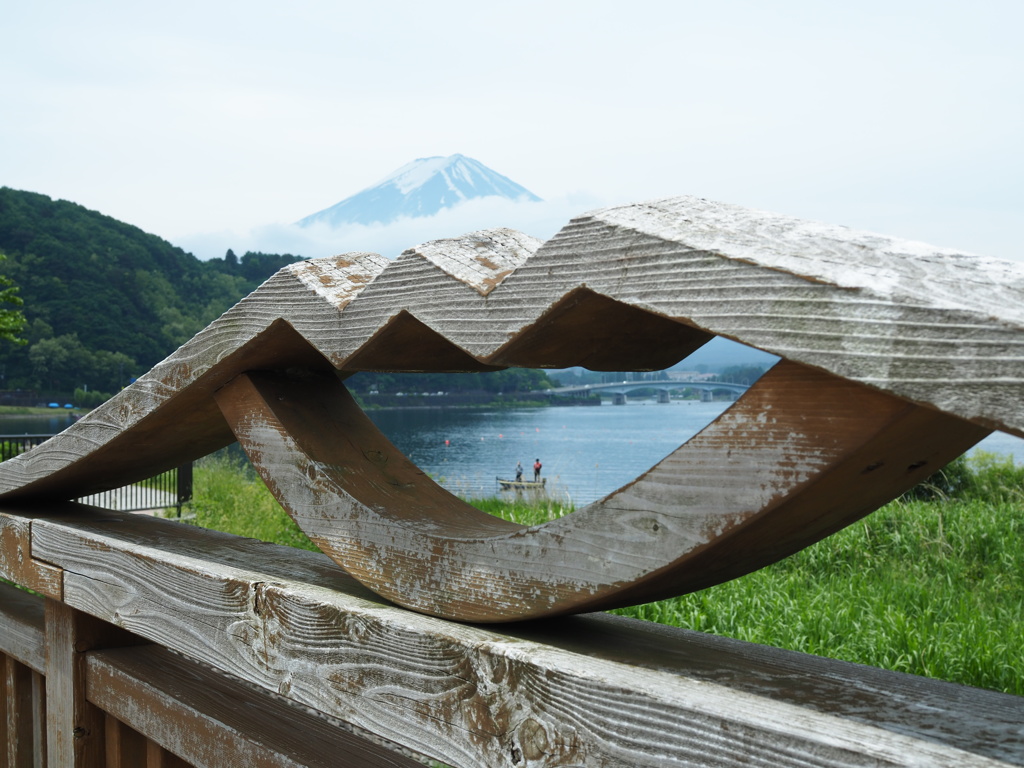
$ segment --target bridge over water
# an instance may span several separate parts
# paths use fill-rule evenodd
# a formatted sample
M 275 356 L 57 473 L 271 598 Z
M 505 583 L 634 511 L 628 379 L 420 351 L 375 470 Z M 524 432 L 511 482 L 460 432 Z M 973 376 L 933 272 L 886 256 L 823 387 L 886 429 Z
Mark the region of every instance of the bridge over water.
M 600 394 L 604 393 L 611 394 L 615 405 L 625 404 L 629 393 L 644 390 L 654 389 L 658 391 L 658 402 L 669 403 L 670 391 L 681 391 L 687 389 L 699 390 L 703 400 L 711 400 L 715 391 L 729 392 L 734 400 L 748 389 L 748 385 L 720 382 L 690 381 L 671 379 L 656 381 L 628 381 L 572 386 L 562 387 L 539 391 L 535 393 L 555 397 L 586 397 L 594 393 Z

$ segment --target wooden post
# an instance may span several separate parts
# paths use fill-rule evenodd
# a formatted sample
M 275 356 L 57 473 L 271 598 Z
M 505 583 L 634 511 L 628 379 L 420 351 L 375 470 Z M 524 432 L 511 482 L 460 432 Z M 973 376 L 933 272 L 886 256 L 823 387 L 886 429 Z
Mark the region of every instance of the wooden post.
M 156 743 L 152 741 L 147 741 L 147 747 L 145 768 L 189 768 L 187 763 L 161 747 Z
M 6 678 L 6 666 L 9 660 L 8 656 L 0 656 L 0 744 L 6 744 L 9 742 L 8 733 L 8 713 L 11 706 L 10 701 L 11 695 Z
M 87 702 L 85 679 L 85 653 L 94 649 L 131 644 L 134 640 L 133 636 L 114 626 L 101 621 L 53 599 L 47 599 L 46 604 L 46 727 L 49 768 L 105 768 L 105 725 L 103 712 Z
M 14 768 L 33 768 L 33 706 L 32 673 L 31 669 L 8 655 L 5 660 L 6 714 L 5 765 Z
M 106 768 L 139 768 L 146 765 L 148 752 L 146 739 L 140 734 L 124 724 L 114 717 L 108 714 L 105 719 L 106 763 Z
M 33 768 L 45 768 L 47 764 L 47 754 L 46 725 L 47 721 L 46 708 L 46 696 L 45 691 L 46 679 L 40 672 L 32 671 L 33 707 L 32 732 L 34 761 Z

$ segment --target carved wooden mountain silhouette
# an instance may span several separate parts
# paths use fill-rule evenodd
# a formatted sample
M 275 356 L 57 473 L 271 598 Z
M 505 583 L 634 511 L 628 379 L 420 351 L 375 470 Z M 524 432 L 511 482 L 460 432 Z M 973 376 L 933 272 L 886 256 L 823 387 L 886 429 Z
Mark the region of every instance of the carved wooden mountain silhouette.
M 0 465 L 0 497 L 11 499 L 72 498 L 143 478 L 238 439 L 283 506 L 325 552 L 374 591 L 412 609 L 460 620 L 502 621 L 608 608 L 704 588 L 776 561 L 864 516 L 918 482 L 997 428 L 1024 437 L 1024 267 L 689 197 L 605 209 L 574 219 L 546 244 L 504 229 L 424 244 L 392 262 L 374 254 L 350 254 L 287 267 L 130 387 L 51 441 Z M 565 518 L 527 528 L 487 516 L 448 494 L 396 450 L 362 413 L 337 376 L 351 370 L 478 370 L 496 366 L 664 365 L 714 336 L 734 339 L 784 358 L 719 419 L 630 484 Z

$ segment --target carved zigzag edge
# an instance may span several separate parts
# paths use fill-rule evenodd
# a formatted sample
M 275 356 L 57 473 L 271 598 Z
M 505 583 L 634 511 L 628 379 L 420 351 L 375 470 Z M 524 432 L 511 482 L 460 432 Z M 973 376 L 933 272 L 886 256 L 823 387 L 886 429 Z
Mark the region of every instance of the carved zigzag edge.
M 505 366 L 560 367 L 588 363 L 581 349 L 597 349 L 617 332 L 614 321 L 597 329 L 560 324 L 578 303 L 588 304 L 587 317 L 622 317 L 622 334 L 635 317 L 647 314 L 679 329 L 680 338 L 666 344 L 669 352 L 690 350 L 717 334 L 986 426 L 1024 435 L 1024 266 L 686 196 L 603 209 L 576 217 L 546 243 L 506 228 L 421 244 L 391 261 L 376 254 L 355 253 L 297 263 L 282 270 L 124 391 L 49 442 L 0 466 L 0 496 L 74 496 L 111 486 L 203 454 L 233 440 L 212 404 L 212 392 L 246 369 L 326 362 L 340 370 L 471 370 Z M 655 355 L 653 367 L 670 365 L 676 358 Z

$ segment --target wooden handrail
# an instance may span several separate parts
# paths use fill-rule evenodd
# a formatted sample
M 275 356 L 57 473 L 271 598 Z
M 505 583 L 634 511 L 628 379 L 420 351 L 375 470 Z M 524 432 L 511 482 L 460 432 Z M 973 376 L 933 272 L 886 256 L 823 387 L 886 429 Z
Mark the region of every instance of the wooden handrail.
M 222 768 L 229 754 L 235 764 L 249 766 L 328 766 L 343 765 L 398 768 L 423 764 L 378 739 L 371 742 L 345 725 L 303 709 L 157 645 L 142 643 L 139 637 L 131 646 L 82 653 L 83 703 L 94 708 L 94 733 L 86 733 L 79 720 L 70 731 L 68 754 L 55 758 L 58 765 L 105 766 L 109 768 L 142 768 L 146 766 Z M 6 656 L 6 682 L 0 686 L 8 715 L 0 724 L 0 741 L 7 751 L 6 766 L 45 765 L 48 741 L 44 735 L 58 713 L 49 716 L 39 680 L 60 666 L 46 641 L 47 623 L 44 599 L 0 584 L 0 657 Z M 76 750 L 75 746 L 91 740 L 92 750 Z M 47 684 L 46 690 L 53 699 L 56 686 Z M 18 675 L 17 666 L 32 674 Z
M 0 513 L 4 530 L 29 531 L 35 559 L 61 569 L 67 608 L 100 618 L 252 686 L 251 705 L 255 733 L 276 696 L 458 768 L 625 764 L 651 766 L 707 760 L 720 765 L 826 765 L 987 766 L 1024 764 L 1024 699 L 607 615 L 566 618 L 497 629 L 463 625 L 412 613 L 376 598 L 323 555 L 194 528 L 175 522 L 74 506 L 47 513 Z M 174 695 L 154 672 L 131 673 L 164 658 L 167 651 L 134 646 L 112 654 L 97 649 L 86 665 L 86 680 L 132 675 L 123 692 L 131 697 L 118 705 L 108 689 L 90 696 L 91 703 L 108 709 L 164 748 L 181 752 L 190 716 L 228 730 L 235 715 L 201 703 L 204 671 L 195 667 Z M 3 642 L 10 635 L 0 630 L 0 652 L 20 658 L 25 642 Z M 142 715 L 161 699 L 177 713 Z M 25 656 L 40 659 L 41 628 Z M 5 591 L 0 592 L 1 613 L 10 613 Z M 22 624 L 39 623 L 40 610 Z M 1 630 L 14 621 L 0 617 Z

